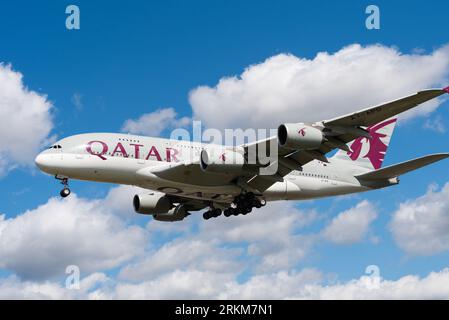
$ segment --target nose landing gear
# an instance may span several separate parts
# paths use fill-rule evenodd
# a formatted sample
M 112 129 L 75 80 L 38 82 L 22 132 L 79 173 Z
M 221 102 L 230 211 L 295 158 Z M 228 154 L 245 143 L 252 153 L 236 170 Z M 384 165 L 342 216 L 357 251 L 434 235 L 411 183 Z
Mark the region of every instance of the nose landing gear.
M 68 178 L 66 177 L 61 177 L 57 175 L 54 177 L 62 182 L 60 183 L 63 184 L 64 187 L 63 188 L 60 192 L 60 196 L 64 198 L 70 195 L 71 192 L 68 186 Z
M 70 195 L 71 192 L 69 188 L 65 187 L 60 191 L 60 196 L 64 198 Z

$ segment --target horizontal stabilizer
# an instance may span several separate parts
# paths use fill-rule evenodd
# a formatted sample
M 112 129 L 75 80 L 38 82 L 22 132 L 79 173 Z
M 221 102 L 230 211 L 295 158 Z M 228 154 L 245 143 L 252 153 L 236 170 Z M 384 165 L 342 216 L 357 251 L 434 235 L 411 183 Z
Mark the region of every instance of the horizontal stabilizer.
M 449 157 L 449 153 L 440 153 L 426 156 L 401 163 L 393 165 L 356 176 L 356 178 L 363 180 L 383 180 L 393 178 L 406 173 L 420 168 L 433 163 L 444 159 Z

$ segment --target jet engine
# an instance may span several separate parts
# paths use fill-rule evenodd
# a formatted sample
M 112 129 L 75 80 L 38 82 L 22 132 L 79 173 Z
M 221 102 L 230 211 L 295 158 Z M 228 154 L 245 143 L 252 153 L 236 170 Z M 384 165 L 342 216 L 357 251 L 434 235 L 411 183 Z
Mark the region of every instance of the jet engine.
M 171 202 L 167 196 L 163 194 L 152 193 L 150 194 L 143 194 L 135 195 L 133 201 L 134 210 L 138 213 L 143 214 L 160 214 L 167 213 L 173 206 Z
M 203 149 L 201 153 L 200 160 L 200 165 L 202 170 L 206 172 L 223 173 L 238 173 L 242 172 L 243 167 L 245 164 L 245 159 L 243 154 L 230 150 L 219 150 L 217 149 L 207 150 Z
M 322 131 L 314 127 L 307 125 L 299 123 L 287 123 L 279 126 L 277 134 L 279 143 L 281 147 L 292 149 L 298 149 L 307 150 L 319 148 L 324 138 Z

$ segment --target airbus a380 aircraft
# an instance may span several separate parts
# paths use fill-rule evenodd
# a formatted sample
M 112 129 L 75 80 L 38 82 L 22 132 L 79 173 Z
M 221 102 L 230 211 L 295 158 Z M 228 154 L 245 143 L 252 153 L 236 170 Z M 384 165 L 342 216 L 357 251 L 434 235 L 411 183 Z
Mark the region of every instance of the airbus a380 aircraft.
M 192 212 L 208 208 L 203 216 L 206 220 L 223 214 L 227 216 L 250 213 L 253 207 L 259 208 L 265 205 L 266 201 L 310 199 L 373 190 L 398 184 L 400 175 L 448 157 L 449 153 L 434 154 L 382 168 L 381 167 L 396 121 L 395 116 L 424 102 L 449 92 L 449 87 L 442 89 L 430 89 L 390 102 L 332 119 L 313 123 L 287 123 L 280 125 L 275 136 L 252 143 L 233 147 L 147 137 L 116 133 L 92 133 L 75 135 L 60 140 L 36 157 L 35 162 L 41 170 L 61 180 L 64 186 L 60 194 L 63 198 L 69 196 L 68 179 L 76 179 L 133 185 L 148 189 L 146 193 L 134 195 L 133 202 L 136 213 L 152 215 L 158 221 L 181 221 Z M 263 162 L 255 150 L 269 149 L 274 143 L 278 146 L 275 160 L 270 163 Z M 335 155 L 329 158 L 325 155 L 335 149 L 339 149 Z M 260 173 L 263 168 L 268 172 L 270 168 L 275 168 L 270 175 Z M 255 161 L 248 161 L 256 153 Z

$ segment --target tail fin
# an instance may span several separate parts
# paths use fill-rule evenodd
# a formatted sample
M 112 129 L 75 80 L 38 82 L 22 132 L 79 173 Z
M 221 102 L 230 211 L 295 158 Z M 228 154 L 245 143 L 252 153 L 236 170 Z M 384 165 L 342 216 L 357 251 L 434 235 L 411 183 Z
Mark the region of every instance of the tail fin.
M 391 118 L 379 123 L 371 126 L 367 128 L 371 136 L 371 139 L 360 137 L 349 143 L 350 152 L 339 150 L 331 159 L 351 161 L 355 164 L 361 167 L 367 168 L 372 170 L 376 170 L 380 168 L 384 159 L 388 146 L 396 124 L 397 120 L 396 118 Z

